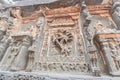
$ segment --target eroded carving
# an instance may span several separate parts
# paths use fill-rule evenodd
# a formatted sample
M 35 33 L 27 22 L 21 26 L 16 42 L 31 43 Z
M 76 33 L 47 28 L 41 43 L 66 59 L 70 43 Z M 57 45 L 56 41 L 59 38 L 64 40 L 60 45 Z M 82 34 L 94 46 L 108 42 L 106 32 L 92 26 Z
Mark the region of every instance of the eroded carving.
M 58 30 L 56 34 L 55 32 L 55 35 L 53 37 L 53 41 L 56 46 L 60 48 L 61 54 L 67 56 L 69 55 L 70 50 L 67 46 L 68 43 L 73 40 L 73 37 L 71 33 L 65 30 Z
M 9 34 L 7 30 L 8 28 L 7 22 L 3 19 L 1 19 L 0 22 L 0 61 L 4 55 L 5 52 L 8 47 L 9 43 L 9 38 L 8 40 Z
M 110 38 L 109 39 L 109 40 L 105 38 L 105 39 L 98 37 L 97 40 L 103 40 L 104 43 L 102 45 L 102 41 L 99 43 L 96 42 L 95 39 L 96 36 L 104 34 L 116 34 L 116 29 L 109 28 L 112 27 L 104 24 L 106 24 L 104 20 L 109 18 L 110 19 L 111 19 L 107 12 L 108 6 L 105 6 L 105 5 L 101 7 L 101 5 L 91 7 L 95 9 L 90 9 L 91 5 L 87 6 L 83 1 L 80 8 L 80 5 L 58 8 L 54 9 L 54 8 L 47 9 L 46 7 L 36 6 L 37 7 L 34 11 L 24 9 L 20 7 L 9 8 L 5 10 L 6 11 L 2 10 L 0 12 L 0 60 L 1 58 L 0 66 L 0 70 L 5 71 L 17 71 L 38 72 L 48 72 L 69 73 L 74 73 L 83 74 L 87 75 L 92 73 L 92 74 L 96 76 L 100 76 L 101 73 L 107 74 L 107 72 L 101 71 L 106 69 L 106 66 L 110 67 L 109 68 L 108 72 L 115 75 L 116 74 L 120 75 L 119 73 L 120 69 L 120 64 L 119 43 L 119 39 L 115 39 L 117 40 L 112 42 Z M 119 19 L 120 18 L 119 11 L 120 10 L 118 4 L 116 5 L 112 6 L 116 8 L 113 9 L 112 15 L 116 15 Z M 23 76 L 19 75 L 17 79 L 25 79 L 26 76 L 24 74 Z M 107 14 L 106 15 L 106 17 L 103 21 L 102 16 L 103 17 L 101 13 Z M 107 21 L 111 25 L 113 21 Z M 31 11 L 30 12 L 29 16 L 26 16 L 29 11 Z M 102 8 L 100 12 L 98 9 L 99 7 Z M 4 75 L 2 78 L 4 79 Z M 106 37 L 107 35 L 103 36 Z M 26 13 L 25 15 L 23 14 Z M 119 37 L 118 35 L 117 38 Z M 116 38 L 111 38 L 114 39 Z M 33 79 L 35 78 L 30 78 Z
M 28 49 L 26 49 L 30 46 L 31 42 L 31 40 L 29 36 L 24 37 L 22 41 L 21 38 L 17 38 L 20 37 L 22 37 L 18 35 L 16 36 L 12 36 L 12 41 L 11 39 L 12 43 L 11 41 L 10 45 L 7 50 L 0 64 L 1 65 L 1 69 L 4 70 L 20 70 L 24 69 L 27 62 L 26 63 L 27 59 L 28 51 L 27 53 Z
M 120 2 L 119 1 L 115 1 L 113 4 L 113 6 L 111 8 L 111 14 L 113 19 L 117 25 L 118 29 L 120 29 L 119 27 L 120 25 L 119 20 L 120 22 Z

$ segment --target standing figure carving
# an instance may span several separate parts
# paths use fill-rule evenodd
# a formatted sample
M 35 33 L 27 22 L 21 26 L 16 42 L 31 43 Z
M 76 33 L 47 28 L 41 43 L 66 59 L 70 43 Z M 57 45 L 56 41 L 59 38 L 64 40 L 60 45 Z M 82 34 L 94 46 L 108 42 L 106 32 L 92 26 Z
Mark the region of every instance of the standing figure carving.
M 0 62 L 3 57 L 6 50 L 7 49 L 9 44 L 9 40 L 7 40 L 9 36 L 9 34 L 7 34 L 7 29 L 8 27 L 6 22 L 2 19 L 0 21 Z
M 18 55 L 20 47 L 19 49 L 20 45 L 20 43 L 19 43 L 15 40 L 12 39 L 10 45 L 7 50 L 0 64 L 1 69 L 4 70 L 9 70 L 12 64 L 15 59 L 16 56 Z
M 83 1 L 81 5 L 82 9 L 81 7 L 81 11 L 85 20 L 83 23 L 84 25 L 83 24 L 84 28 L 86 26 L 87 27 L 91 22 L 91 18 L 92 16 L 90 14 L 84 1 Z

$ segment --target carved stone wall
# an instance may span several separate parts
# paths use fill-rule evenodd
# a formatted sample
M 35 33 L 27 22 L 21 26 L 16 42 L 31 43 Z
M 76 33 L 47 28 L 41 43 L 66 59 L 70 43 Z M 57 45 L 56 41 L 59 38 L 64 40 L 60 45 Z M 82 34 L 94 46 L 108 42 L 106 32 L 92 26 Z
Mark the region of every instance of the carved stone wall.
M 113 8 L 111 4 L 90 5 L 86 5 L 86 2 L 81 2 L 71 6 L 51 8 L 46 5 L 41 5 L 33 6 L 32 10 L 29 9 L 24 7 L 13 7 L 1 10 L 0 11 L 0 70 L 3 71 L 17 72 L 21 71 L 25 72 L 44 73 L 48 72 L 51 73 L 57 73 L 86 75 L 86 76 L 90 75 L 97 76 L 105 76 L 107 75 L 120 76 L 120 62 L 119 47 L 120 43 L 119 39 L 120 35 L 119 28 L 119 23 L 114 20 L 116 19 L 114 15 L 118 17 L 119 16 L 117 12 L 119 12 L 119 2 L 113 4 Z M 110 8 L 112 8 L 111 11 L 110 10 L 109 12 Z M 119 19 L 116 20 L 119 21 Z

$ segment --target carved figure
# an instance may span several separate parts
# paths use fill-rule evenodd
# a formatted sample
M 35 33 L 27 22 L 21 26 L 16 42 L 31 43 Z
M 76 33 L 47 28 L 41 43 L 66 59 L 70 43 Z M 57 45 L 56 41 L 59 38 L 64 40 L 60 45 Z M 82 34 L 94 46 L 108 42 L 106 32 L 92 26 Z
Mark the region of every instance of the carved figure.
M 8 66 L 9 69 L 10 67 L 14 61 L 16 57 L 19 53 L 20 47 L 21 47 L 21 43 L 18 42 L 18 43 L 15 42 L 11 44 L 12 46 L 11 50 L 11 54 L 10 54 L 6 63 Z
M 11 34 L 15 34 L 19 32 L 20 32 L 20 31 L 22 27 L 23 22 L 21 14 L 22 12 L 20 7 L 15 7 L 17 8 L 12 8 L 8 9 L 10 10 L 10 13 L 13 19 L 12 18 L 12 22 L 13 20 L 11 30 L 12 31 Z
M 15 40 L 12 40 L 11 44 L 10 42 L 10 45 L 7 50 L 2 60 L 1 61 L 0 65 L 2 70 L 8 70 L 12 64 L 15 59 L 15 58 L 18 54 L 19 50 L 18 52 L 19 48 L 20 43 L 19 45 Z
M 22 12 L 20 7 L 15 7 L 17 8 L 12 9 L 14 8 L 10 8 L 12 16 L 18 19 L 22 19 L 22 15 L 21 17 Z
M 84 15 L 88 21 L 91 17 L 91 16 L 88 10 L 87 10 L 85 2 L 82 2 L 82 11 L 84 14 Z
M 61 50 L 62 55 L 66 55 L 65 56 L 69 55 L 70 50 L 69 49 L 67 46 L 67 43 L 71 42 L 73 38 L 72 34 L 68 32 L 65 30 L 58 30 L 57 34 L 56 32 L 55 35 L 53 37 L 53 41 L 57 47 L 59 47 Z
M 92 67 L 98 67 L 98 65 L 97 61 L 98 63 L 95 51 L 94 51 L 90 53 L 91 57 L 91 61 Z
M 82 26 L 88 26 L 89 25 L 91 21 L 91 17 L 92 17 L 89 12 L 87 8 L 86 9 L 86 5 L 84 1 L 83 1 L 81 5 L 82 9 L 81 11 L 82 11 L 84 19 L 85 19 L 84 25 Z
M 17 37 L 17 38 L 21 36 L 18 35 L 17 36 L 13 36 L 12 37 L 12 41 L 5 54 L 0 64 L 2 70 L 10 70 L 14 71 L 26 69 L 25 68 L 27 62 L 28 52 L 28 47 L 29 47 L 31 43 L 31 39 L 28 38 L 31 38 L 27 36 L 22 39 L 24 40 L 20 40 L 21 38 L 16 40 L 16 38 Z

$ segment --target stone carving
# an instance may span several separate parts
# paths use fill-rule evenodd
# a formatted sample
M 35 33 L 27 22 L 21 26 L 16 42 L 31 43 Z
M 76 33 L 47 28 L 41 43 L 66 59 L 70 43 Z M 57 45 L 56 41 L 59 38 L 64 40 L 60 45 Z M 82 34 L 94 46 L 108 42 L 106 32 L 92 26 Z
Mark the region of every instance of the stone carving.
M 1 69 L 4 70 L 21 70 L 25 68 L 27 62 L 28 48 L 30 46 L 31 42 L 31 40 L 29 36 L 23 37 L 25 38 L 21 41 L 17 41 L 16 38 L 17 37 L 21 37 L 19 35 L 17 36 L 13 36 L 13 39 L 11 43 L 10 44 L 10 45 L 7 50 L 0 64 L 1 65 Z M 22 44 L 23 42 L 23 46 Z
M 67 48 L 67 44 L 71 41 L 72 41 L 73 37 L 71 33 L 66 31 L 67 30 L 58 30 L 57 34 L 56 32 L 55 35 L 53 37 L 53 41 L 56 46 L 60 48 L 62 56 L 63 55 L 68 56 L 70 51 L 68 47 Z
M 104 77 L 101 78 L 99 77 L 93 77 L 95 78 L 91 77 L 73 77 L 75 76 L 71 77 L 67 76 L 66 77 L 58 76 L 54 76 L 47 74 L 41 74 L 27 73 L 6 73 L 4 74 L 0 73 L 0 79 L 5 80 L 9 80 L 22 79 L 35 80 L 104 80 L 102 79 L 107 80 L 112 80 L 116 79 L 119 80 L 119 78 L 107 77 L 102 78 Z
M 70 50 L 67 46 L 67 44 L 70 42 L 68 41 L 72 41 L 73 37 L 71 33 L 70 33 L 65 30 L 58 30 L 58 34 L 57 32 L 53 37 L 53 41 L 56 46 L 60 48 L 62 55 L 68 56 L 70 52 Z
M 86 49 L 87 47 L 86 51 L 88 54 L 87 53 L 88 56 L 87 57 L 89 60 L 88 59 L 89 63 L 87 64 L 91 65 L 88 67 L 90 67 L 92 71 L 94 76 L 100 76 L 100 70 L 98 64 L 99 66 L 97 56 L 97 49 L 93 41 L 94 37 L 96 34 L 94 26 L 91 27 L 92 21 L 93 16 L 91 16 L 87 8 L 86 7 L 85 3 L 83 1 L 82 6 L 82 14 L 84 15 L 82 15 L 85 20 L 84 19 L 83 26 L 83 33 L 85 40 L 84 44 L 85 42 L 86 46 Z
M 108 33 L 112 33 L 116 32 L 116 29 L 107 28 L 107 27 L 103 25 L 99 20 L 94 26 L 95 32 L 95 34 Z
M 31 72 L 34 64 L 34 55 L 35 57 L 34 53 L 35 55 L 35 50 L 33 46 L 31 46 L 30 48 L 29 46 L 28 52 L 29 50 L 28 55 L 28 61 L 27 65 L 26 70 L 27 71 Z
M 100 44 L 102 48 L 103 45 L 102 51 L 103 49 L 103 57 L 104 55 L 103 59 L 105 57 L 106 62 L 108 66 L 108 70 L 110 74 L 116 76 L 114 75 L 119 75 L 120 67 L 120 60 L 119 56 L 120 58 L 119 49 L 119 39 L 117 38 L 119 38 L 118 34 L 112 35 L 114 33 L 106 33 L 108 34 L 103 34 L 99 35 L 99 39 L 98 42 L 102 42 Z
M 1 65 L 1 69 L 4 70 L 8 70 L 8 69 L 11 65 L 17 55 L 18 55 L 19 51 L 18 52 L 20 45 L 19 47 L 20 44 L 15 41 L 14 41 L 10 43 L 10 45 L 7 50 L 0 64 Z M 10 54 L 9 55 L 9 53 L 10 53 Z
M 2 19 L 0 21 L 0 60 L 1 60 L 9 44 L 9 40 L 7 40 L 9 36 L 9 35 L 7 31 L 8 26 L 6 22 Z
M 120 2 L 119 1 L 115 1 L 117 2 L 114 2 L 112 7 L 111 8 L 111 14 L 113 19 L 117 25 L 117 26 L 119 30 L 120 22 L 119 24 L 120 18 Z
M 108 72 L 112 75 L 119 76 L 120 74 L 120 53 L 119 55 L 120 49 L 119 30 L 116 30 L 114 27 L 108 26 L 114 23 L 112 20 L 108 10 L 110 7 L 110 5 L 95 5 L 97 6 L 91 5 L 85 5 L 86 1 L 82 1 L 81 5 L 75 4 L 79 2 L 80 1 L 73 3 L 72 7 L 69 5 L 65 7 L 50 7 L 52 3 L 49 5 L 34 5 L 32 10 L 28 8 L 26 7 L 28 6 L 20 7 L 14 7 L 8 8 L 4 10 L 0 10 L 0 70 L 3 71 L 16 71 L 35 72 L 42 72 L 63 73 L 91 75 L 91 74 L 95 76 L 103 76 L 100 74 L 106 74 L 107 76 Z M 11 80 L 16 79 L 35 79 L 42 80 L 40 79 L 46 80 L 46 77 L 40 78 L 42 77 L 35 75 L 35 76 L 27 74 L 29 75 L 23 74 L 24 75 L 19 74 L 18 76 L 14 75 L 11 77 L 9 76 Z M 114 21 L 114 16 L 117 21 L 119 21 L 120 15 L 120 9 L 119 2 L 115 2 L 111 10 L 111 14 Z M 9 80 L 9 79 L 0 73 L 0 79 L 4 79 Z M 48 80 L 53 78 L 47 76 Z M 69 78 L 69 79 L 74 80 L 74 79 Z M 120 22 L 116 23 L 118 25 L 119 23 Z
M 17 8 L 12 9 L 14 8 L 10 8 L 11 15 L 15 18 L 20 19 L 22 19 L 21 13 L 22 15 L 21 8 L 19 7 L 15 7 Z
M 28 49 L 31 44 L 31 40 L 32 42 L 31 36 L 28 36 L 28 35 L 24 37 L 22 41 L 23 41 L 23 44 L 19 50 L 20 50 L 18 56 L 16 58 L 15 62 L 14 62 L 12 67 L 11 70 L 18 70 L 16 71 L 25 69 L 28 58 Z M 22 59 L 21 60 L 21 58 L 22 58 Z
M 89 25 L 91 21 L 91 17 L 92 17 L 89 12 L 87 8 L 86 7 L 85 1 L 83 1 L 81 5 L 82 9 L 81 7 L 81 11 L 85 20 L 84 24 L 83 22 L 84 26 L 88 26 Z
M 119 49 L 118 51 L 119 47 L 118 49 L 117 46 L 112 43 L 109 43 L 109 47 L 110 47 L 112 51 L 111 50 L 111 55 L 114 60 L 116 66 L 119 71 L 120 69 L 120 58 Z

